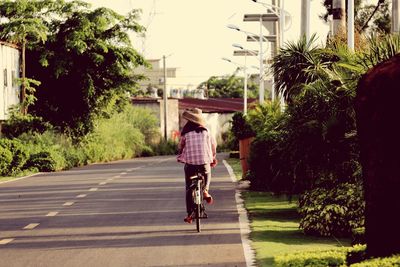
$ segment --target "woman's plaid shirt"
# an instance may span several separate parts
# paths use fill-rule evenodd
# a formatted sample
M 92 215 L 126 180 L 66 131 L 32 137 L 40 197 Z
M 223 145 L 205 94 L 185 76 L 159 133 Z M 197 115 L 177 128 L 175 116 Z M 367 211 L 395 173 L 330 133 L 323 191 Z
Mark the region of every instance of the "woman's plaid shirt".
M 208 164 L 212 163 L 216 156 L 216 143 L 214 138 L 210 135 L 208 131 L 202 131 L 198 133 L 195 131 L 190 131 L 181 137 L 179 145 L 179 154 L 177 158 L 178 161 L 181 162 L 194 165 L 199 165 Z

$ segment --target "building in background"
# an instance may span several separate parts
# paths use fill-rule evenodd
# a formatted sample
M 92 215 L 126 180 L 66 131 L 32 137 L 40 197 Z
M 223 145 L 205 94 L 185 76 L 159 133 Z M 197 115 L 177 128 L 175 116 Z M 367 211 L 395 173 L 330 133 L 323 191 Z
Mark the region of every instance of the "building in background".
M 162 97 L 156 93 L 159 90 L 163 90 L 164 86 L 164 72 L 162 59 L 147 59 L 151 66 L 152 67 L 148 68 L 141 67 L 137 69 L 138 74 L 142 74 L 147 77 L 140 82 L 140 89 L 143 93 L 148 95 L 152 97 Z M 166 75 L 167 79 L 167 90 L 169 91 L 172 89 L 170 85 L 176 77 L 176 72 L 177 68 L 167 66 L 167 71 Z
M 7 119 L 9 115 L 9 110 L 11 107 L 20 103 L 20 87 L 17 82 L 17 80 L 20 76 L 20 53 L 19 48 L 15 45 L 5 42 L 0 41 L 0 121 Z

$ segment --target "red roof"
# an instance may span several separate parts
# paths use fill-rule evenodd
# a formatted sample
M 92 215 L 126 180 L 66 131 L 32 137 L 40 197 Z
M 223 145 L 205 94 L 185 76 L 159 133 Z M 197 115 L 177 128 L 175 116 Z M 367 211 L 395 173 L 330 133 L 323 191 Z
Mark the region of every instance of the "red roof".
M 181 110 L 195 108 L 200 108 L 203 112 L 208 113 L 229 113 L 239 111 L 243 111 L 243 98 L 213 98 L 205 99 L 187 98 L 179 99 L 179 109 Z M 256 99 L 247 99 L 248 106 L 256 101 Z

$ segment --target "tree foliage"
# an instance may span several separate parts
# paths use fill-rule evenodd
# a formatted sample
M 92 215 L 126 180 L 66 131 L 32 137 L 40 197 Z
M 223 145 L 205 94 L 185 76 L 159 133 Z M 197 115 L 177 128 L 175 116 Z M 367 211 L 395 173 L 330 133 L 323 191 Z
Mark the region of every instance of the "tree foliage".
M 127 94 L 134 92 L 139 76 L 134 75 L 133 70 L 136 66 L 145 64 L 145 60 L 132 46 L 129 38 L 128 31 L 141 32 L 145 29 L 136 22 L 138 15 L 138 11 L 134 10 L 126 16 L 122 16 L 107 8 L 99 8 L 95 10 L 86 9 L 85 6 L 77 5 L 65 20 L 54 21 L 48 40 L 44 46 L 39 46 L 29 51 L 29 55 L 32 59 L 28 67 L 29 75 L 42 82 L 37 91 L 38 100 L 32 109 L 35 114 L 43 117 L 54 125 L 59 126 L 65 130 L 71 130 L 78 135 L 85 134 L 91 130 L 93 117 L 100 114 L 110 105 L 118 105 L 127 100 Z
M 211 76 L 207 81 L 203 82 L 199 85 L 199 88 L 204 88 L 208 93 L 208 97 L 212 97 L 217 98 L 217 97 L 228 98 L 232 97 L 233 98 L 242 98 L 244 94 L 244 77 L 238 77 L 234 74 L 232 75 L 220 77 L 218 76 Z M 254 80 L 256 79 L 252 76 L 248 80 L 248 97 L 253 98 L 257 97 L 258 86 Z
M 379 31 L 379 32 L 390 33 L 390 14 L 389 5 L 388 1 L 380 0 L 376 0 L 377 4 L 364 5 L 365 0 L 355 0 L 354 4 L 355 6 L 355 27 L 361 31 L 365 31 L 368 30 L 372 32 Z M 332 0 L 324 0 L 323 3 L 326 9 L 326 13 L 322 14 L 320 17 L 326 21 L 328 20 L 328 15 L 332 14 Z M 368 18 L 371 18 L 372 24 L 368 23 Z M 347 13 L 347 0 L 346 2 L 346 15 Z

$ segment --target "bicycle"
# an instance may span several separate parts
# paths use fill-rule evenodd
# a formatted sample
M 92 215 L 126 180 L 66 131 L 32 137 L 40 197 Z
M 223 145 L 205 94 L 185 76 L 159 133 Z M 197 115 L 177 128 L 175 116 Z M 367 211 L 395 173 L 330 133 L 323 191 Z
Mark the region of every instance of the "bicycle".
M 200 219 L 204 219 L 208 218 L 207 214 L 205 212 L 205 207 L 203 202 L 204 200 L 203 196 L 204 184 L 204 177 L 202 173 L 197 173 L 197 175 L 193 176 L 190 177 L 192 183 L 190 187 L 190 190 L 192 190 L 192 199 L 193 201 L 192 206 L 193 210 L 192 212 L 192 216 L 193 218 L 193 213 L 196 221 L 196 226 L 197 232 L 201 232 L 201 226 Z

